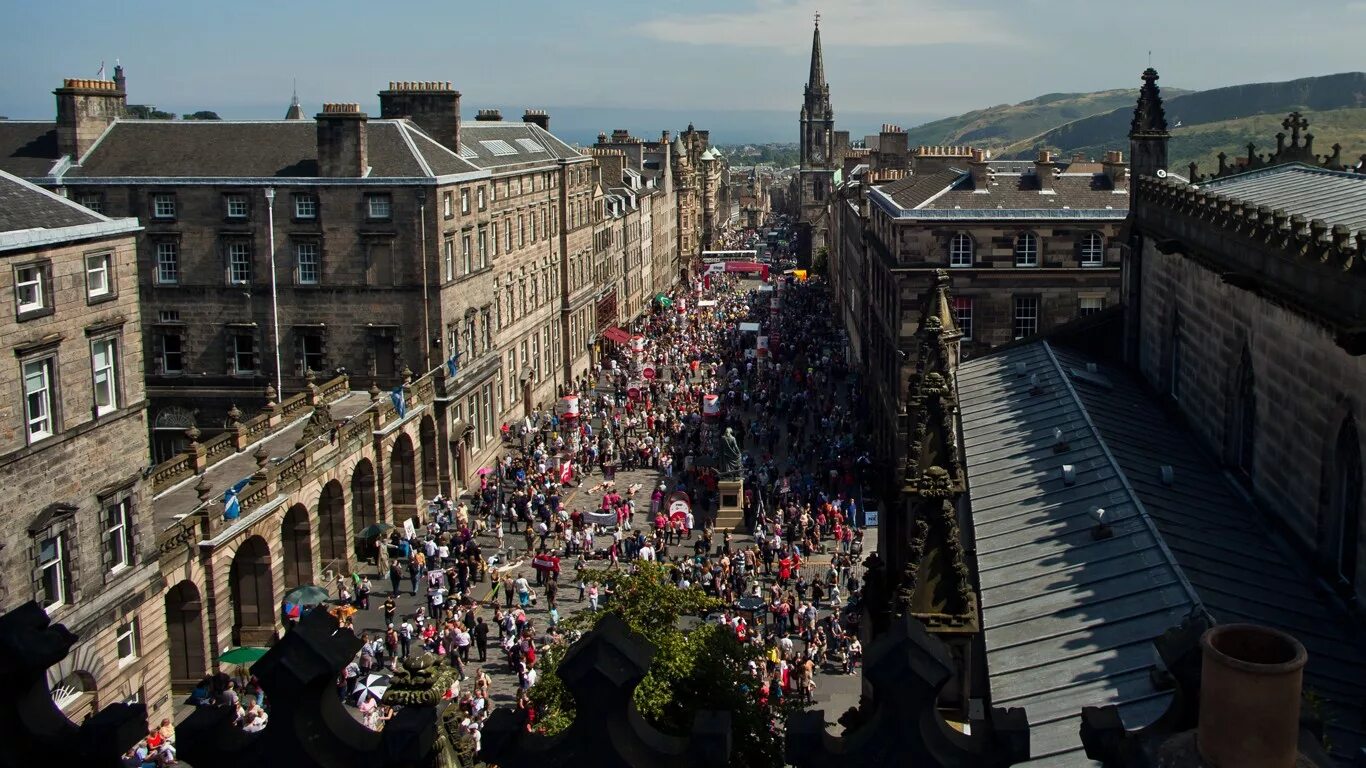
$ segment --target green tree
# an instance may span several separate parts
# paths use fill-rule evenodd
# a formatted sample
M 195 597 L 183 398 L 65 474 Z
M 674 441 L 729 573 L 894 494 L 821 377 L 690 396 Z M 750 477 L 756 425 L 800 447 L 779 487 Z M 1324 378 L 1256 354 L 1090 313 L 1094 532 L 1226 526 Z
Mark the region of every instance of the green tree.
M 196 112 L 182 115 L 184 120 L 222 120 L 216 112 L 207 110 L 196 111 Z
M 173 120 L 176 116 L 172 113 L 159 110 L 154 105 L 128 105 L 126 109 L 128 117 L 136 119 Z
M 582 613 L 562 622 L 565 629 L 588 631 L 608 612 L 616 614 L 633 630 L 645 636 L 657 649 L 649 671 L 634 693 L 635 706 L 647 721 L 669 734 L 687 735 L 696 713 L 707 709 L 731 712 L 733 753 L 731 765 L 743 768 L 769 768 L 783 765 L 782 741 L 770 726 L 773 711 L 758 705 L 757 690 L 762 681 L 749 673 L 749 661 L 760 662 L 760 650 L 738 642 L 732 629 L 715 624 L 701 624 L 686 630 L 680 626 L 687 618 L 703 616 L 722 607 L 720 602 L 705 595 L 700 588 L 678 589 L 669 578 L 669 566 L 643 562 L 637 574 L 615 574 L 610 577 L 611 597 L 599 614 Z M 530 694 L 539 711 L 538 726 L 551 734 L 566 728 L 576 715 L 574 700 L 555 673 L 568 645 L 549 648 L 538 663 L 543 674 Z M 803 706 L 787 699 L 776 714 L 781 719 Z

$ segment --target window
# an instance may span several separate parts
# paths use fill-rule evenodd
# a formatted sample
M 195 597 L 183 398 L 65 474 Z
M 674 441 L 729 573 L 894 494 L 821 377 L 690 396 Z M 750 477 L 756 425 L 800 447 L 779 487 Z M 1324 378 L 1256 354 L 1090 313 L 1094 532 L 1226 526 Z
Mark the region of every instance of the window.
M 542 377 L 539 335 L 533 330 L 530 340 L 530 344 L 532 359 L 531 363 L 532 367 L 532 372 L 536 381 L 539 382 Z
M 90 255 L 85 258 L 87 298 L 95 298 L 110 295 L 112 289 L 110 275 L 112 258 L 109 253 Z
M 490 234 L 492 253 L 493 256 L 497 256 L 499 247 L 498 228 L 498 221 L 493 221 L 490 226 L 491 228 Z
M 453 217 L 453 198 L 452 193 L 447 192 L 443 194 L 443 213 L 445 218 L 449 218 Z
M 227 218 L 234 219 L 246 219 L 248 215 L 248 205 L 247 196 L 240 194 L 230 194 L 225 196 L 226 212 Z
M 1099 266 L 1103 265 L 1104 249 L 1104 241 L 1102 236 L 1095 232 L 1088 232 L 1083 237 L 1081 245 L 1081 265 L 1085 267 L 1090 266 Z
M 506 366 L 507 372 L 507 398 L 509 402 L 516 402 L 517 397 L 515 392 L 516 372 L 517 368 L 516 363 L 516 354 L 514 350 L 509 349 L 507 353 L 507 362 Z
M 968 234 L 959 232 L 953 235 L 950 241 L 949 253 L 951 267 L 968 267 L 972 266 L 974 255 L 974 243 Z
M 104 538 L 106 549 L 106 566 L 113 572 L 134 564 L 134 548 L 131 500 L 123 498 L 106 507 Z
M 103 196 L 98 193 L 85 193 L 77 196 L 77 202 L 81 205 L 97 213 L 103 214 L 105 211 Z
M 478 267 L 482 269 L 488 266 L 487 239 L 487 233 L 484 227 L 479 227 L 477 234 L 477 245 Z
M 1355 586 L 1359 569 L 1359 545 L 1361 522 L 1361 504 L 1363 480 L 1361 450 L 1355 419 L 1349 412 L 1339 428 L 1334 446 L 1329 495 L 1332 522 L 1325 526 L 1334 540 L 1329 543 L 1328 551 L 1330 562 L 1344 584 Z
M 120 663 L 125 663 L 136 658 L 139 652 L 138 621 L 136 617 L 131 617 L 128 621 L 117 626 L 117 643 L 118 659 Z
M 1079 317 L 1086 317 L 1097 313 L 1104 309 L 1104 297 L 1081 297 L 1079 300 Z
M 21 314 L 43 309 L 45 305 L 45 264 L 31 264 L 15 267 L 15 277 L 17 312 Z
M 179 334 L 169 333 L 161 337 L 160 351 L 161 373 L 169 375 L 179 374 L 183 371 L 182 338 Z
M 462 260 L 463 274 L 469 275 L 473 270 L 471 239 L 470 235 L 467 234 L 462 236 Z
M 956 318 L 963 340 L 973 340 L 973 297 L 954 296 L 952 300 Z
M 482 398 L 482 434 L 485 435 L 485 439 L 491 438 L 494 434 L 493 423 L 494 414 L 492 408 L 492 394 L 490 384 L 484 384 L 481 390 Z
M 176 202 L 173 194 L 165 193 L 153 195 L 153 214 L 154 218 L 163 219 L 170 219 L 176 217 Z
M 511 252 L 513 249 L 513 230 L 510 217 L 504 221 L 505 241 L 505 252 Z
M 1014 247 L 1015 267 L 1038 267 L 1038 241 L 1034 234 L 1026 232 L 1017 236 Z
M 391 197 L 387 194 L 375 194 L 367 197 L 367 203 L 368 207 L 367 214 L 369 219 L 387 219 L 391 218 Z
M 537 241 L 537 223 L 534 211 L 529 217 L 530 219 L 530 239 L 533 244 Z
M 249 334 L 235 334 L 233 338 L 233 373 L 239 375 L 253 375 L 256 371 L 254 337 Z
M 178 283 L 178 244 L 174 242 L 163 241 L 156 243 L 156 280 L 158 284 L 171 285 Z
M 477 188 L 476 195 L 477 207 L 480 212 L 486 210 L 485 187 L 481 186 Z
M 249 283 L 251 279 L 251 259 L 250 244 L 246 242 L 233 242 L 228 245 L 229 265 L 229 279 L 232 284 L 238 284 Z
M 66 562 L 65 537 L 62 533 L 41 541 L 39 548 L 39 565 L 41 585 L 41 598 L 43 607 L 48 609 L 60 606 L 68 602 L 70 589 L 70 573 Z
M 30 444 L 55 434 L 54 406 L 55 402 L 53 382 L 53 358 L 49 357 L 23 362 L 23 369 L 27 431 Z
M 1241 473 L 1249 478 L 1253 476 L 1255 454 L 1257 417 L 1255 376 L 1249 349 L 1244 345 L 1236 382 L 1235 400 L 1230 409 L 1233 419 L 1230 448 L 1234 465 Z
M 460 332 L 458 323 L 450 323 L 447 327 L 447 355 L 453 355 L 461 349 L 460 344 Z
M 481 443 L 481 436 L 479 428 L 480 423 L 479 412 L 479 399 L 477 391 L 469 397 L 467 403 L 470 432 L 468 433 L 472 448 L 477 450 Z
M 502 372 L 495 374 L 494 385 L 493 385 L 497 401 L 497 410 L 496 415 L 501 416 L 506 410 L 506 397 L 505 393 Z
M 526 226 L 525 217 L 522 215 L 518 215 L 517 219 L 519 232 L 518 243 L 518 247 L 524 247 L 526 243 Z
M 480 353 L 486 353 L 492 348 L 492 336 L 491 311 L 488 307 L 481 310 L 480 323 L 481 338 L 480 345 Z
M 301 364 L 303 368 L 302 372 L 306 375 L 308 371 L 321 372 L 324 368 L 325 364 L 323 338 L 319 333 L 306 332 L 300 334 L 299 339 Z
M 93 390 L 96 416 L 103 415 L 118 409 L 117 380 L 117 343 L 114 338 L 91 341 L 91 351 L 93 375 Z
M 318 212 L 318 200 L 315 195 L 305 193 L 294 196 L 295 219 L 300 219 L 309 220 L 317 218 Z
M 443 256 L 445 279 L 448 281 L 454 279 L 455 275 L 454 255 L 453 251 L 454 247 L 454 242 L 452 238 L 446 238 L 443 243 Z
M 1014 338 L 1019 339 L 1036 334 L 1038 330 L 1039 308 L 1039 296 L 1016 296 L 1014 302 Z
M 460 205 L 462 214 L 468 214 L 470 211 L 469 189 L 460 189 Z
M 320 273 L 319 244 L 315 242 L 301 242 L 295 244 L 295 250 L 297 269 L 297 279 L 299 284 L 316 285 L 320 280 Z

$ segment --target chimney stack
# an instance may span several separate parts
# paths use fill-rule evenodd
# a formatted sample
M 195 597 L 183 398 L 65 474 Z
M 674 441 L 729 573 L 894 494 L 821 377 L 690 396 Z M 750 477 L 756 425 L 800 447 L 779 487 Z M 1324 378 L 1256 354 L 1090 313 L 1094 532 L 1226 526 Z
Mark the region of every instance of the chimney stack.
M 502 121 L 502 117 L 500 109 L 496 108 L 485 108 L 477 111 L 476 117 L 476 121 L 483 122 L 498 122 Z
M 543 130 L 549 132 L 550 118 L 548 112 L 542 109 L 529 109 L 525 110 L 523 117 L 523 122 L 535 124 Z
M 1054 178 L 1053 172 L 1055 167 L 1051 150 L 1040 150 L 1035 163 L 1035 172 L 1041 193 L 1052 194 Z
M 1211 766 L 1238 766 L 1242 768 L 1291 768 L 1297 764 L 1303 668 L 1307 661 L 1307 651 L 1296 638 L 1278 630 L 1250 624 L 1226 624 L 1212 627 L 1201 636 L 1202 660 L 1197 747 L 1204 761 Z
M 985 152 L 981 149 L 973 148 L 971 152 L 971 159 L 968 164 L 974 190 L 989 190 L 989 168 L 985 156 Z
M 65 79 L 62 86 L 54 91 L 57 103 L 57 140 L 59 154 L 71 156 L 73 161 L 78 161 L 112 123 L 126 113 L 126 93 L 121 87 L 124 81 L 121 67 L 116 67 L 116 81 L 93 79 Z
M 460 152 L 460 93 L 452 89 L 449 81 L 390 81 L 388 89 L 379 92 L 381 113 L 381 118 L 388 119 L 408 118 L 436 141 L 455 152 Z
M 357 103 L 325 103 L 322 112 L 316 115 L 317 129 L 318 174 L 324 177 L 363 177 L 368 169 L 368 144 L 367 127 L 368 115 L 360 110 Z
M 1102 164 L 1103 173 L 1110 180 L 1112 187 L 1117 187 L 1125 180 L 1127 173 L 1127 168 L 1125 164 L 1122 151 L 1116 150 L 1109 150 L 1105 154 Z

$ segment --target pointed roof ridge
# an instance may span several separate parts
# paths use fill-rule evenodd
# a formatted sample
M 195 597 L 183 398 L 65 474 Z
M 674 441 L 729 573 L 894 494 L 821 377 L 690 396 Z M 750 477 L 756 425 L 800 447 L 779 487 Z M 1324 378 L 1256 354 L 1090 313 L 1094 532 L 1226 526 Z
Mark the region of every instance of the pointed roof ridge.
M 823 88 L 826 86 L 819 29 L 819 14 L 817 14 L 814 28 L 808 88 L 813 89 Z
M 1131 124 L 1130 136 L 1139 135 L 1168 135 L 1168 126 L 1160 90 L 1156 83 L 1159 78 L 1158 72 L 1149 66 L 1142 74 L 1144 84 L 1141 88 Z

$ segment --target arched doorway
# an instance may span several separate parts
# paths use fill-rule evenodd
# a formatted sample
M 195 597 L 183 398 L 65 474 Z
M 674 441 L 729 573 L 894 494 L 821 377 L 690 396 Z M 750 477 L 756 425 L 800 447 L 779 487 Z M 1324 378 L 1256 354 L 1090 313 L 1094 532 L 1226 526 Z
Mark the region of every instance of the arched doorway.
M 354 531 L 357 535 L 367 527 L 377 522 L 375 474 L 373 466 L 369 459 L 362 459 L 356 466 L 353 472 L 350 485 L 352 525 Z
M 177 584 L 167 592 L 164 600 L 168 638 L 169 665 L 172 691 L 177 694 L 190 692 L 207 672 L 204 650 L 202 623 L 202 603 L 198 589 L 194 583 L 187 580 Z
M 320 495 L 318 503 L 319 536 L 321 557 L 326 565 L 338 560 L 345 560 L 348 555 L 347 539 L 345 525 L 345 515 L 344 494 L 341 484 L 334 479 L 325 485 Z
M 390 463 L 390 478 L 391 500 L 394 511 L 393 522 L 397 523 L 416 514 L 416 477 L 412 443 L 407 434 L 401 434 L 396 440 L 391 452 Z
M 303 504 L 295 504 L 286 512 L 281 531 L 282 539 L 283 571 L 284 588 L 288 590 L 298 586 L 312 584 L 313 580 L 313 568 L 311 542 L 311 528 L 308 510 Z
M 431 499 L 439 495 L 438 466 L 438 457 L 436 445 L 436 434 L 434 420 L 428 415 L 423 418 L 420 424 L 420 439 L 422 458 L 422 494 L 424 499 Z
M 264 645 L 273 639 L 275 628 L 275 610 L 269 549 L 264 539 L 259 536 L 252 536 L 245 541 L 237 551 L 230 567 L 229 580 L 233 609 L 233 642 L 237 645 Z

